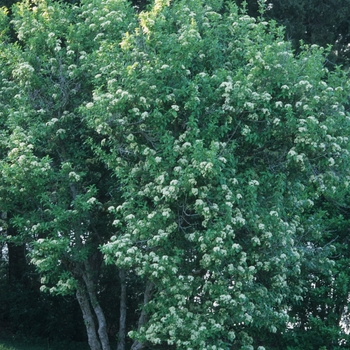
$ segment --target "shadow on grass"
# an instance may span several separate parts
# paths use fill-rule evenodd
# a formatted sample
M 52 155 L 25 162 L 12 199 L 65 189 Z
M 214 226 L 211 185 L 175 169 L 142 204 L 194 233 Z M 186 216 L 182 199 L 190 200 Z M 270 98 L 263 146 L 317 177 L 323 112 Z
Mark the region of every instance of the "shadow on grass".
M 53 341 L 38 339 L 19 339 L 13 338 L 1 339 L 0 337 L 0 350 L 63 350 L 61 349 L 68 350 L 89 350 L 89 346 L 85 343 L 81 343 L 65 341 Z

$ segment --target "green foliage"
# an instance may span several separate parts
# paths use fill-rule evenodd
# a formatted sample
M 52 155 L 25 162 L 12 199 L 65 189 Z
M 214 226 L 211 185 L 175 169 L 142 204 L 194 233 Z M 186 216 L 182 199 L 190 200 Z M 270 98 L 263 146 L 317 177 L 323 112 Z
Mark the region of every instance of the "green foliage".
M 91 61 L 87 61 L 88 54 L 97 49 L 99 41 L 92 27 L 101 16 L 87 19 L 84 26 L 75 26 L 76 19 L 84 16 L 91 4 L 87 3 L 78 8 L 55 2 L 38 1 L 34 2 L 25 1 L 13 7 L 13 17 L 12 22 L 21 45 L 3 43 L 3 61 L 9 69 L 2 72 L 4 76 L 2 89 L 4 93 L 1 103 L 3 110 L 3 134 L 2 147 L 4 154 L 1 163 L 2 176 L 1 191 L 2 208 L 13 213 L 13 223 L 22 234 L 22 239 L 27 242 L 35 241 L 31 246 L 32 261 L 44 275 L 44 280 L 48 282 L 52 291 L 63 293 L 74 291 L 73 265 L 81 263 L 94 253 L 93 246 L 97 249 L 98 239 L 103 241 L 103 230 L 108 237 L 103 218 L 105 211 L 100 201 L 108 190 L 108 182 L 99 182 L 108 173 L 95 157 L 86 141 L 92 136 L 91 131 L 86 129 L 76 108 L 91 94 L 91 85 L 83 83 L 92 79 L 91 74 L 95 71 Z M 103 2 L 98 6 L 108 15 L 121 13 L 120 22 L 127 18 L 128 12 L 123 3 Z M 105 34 L 115 38 L 118 33 L 115 27 L 108 29 L 106 24 Z M 97 229 L 102 231 L 96 235 Z
M 27 244 L 31 262 L 41 275 L 42 290 L 66 296 L 75 293 L 77 282 L 88 276 L 95 284 L 97 293 L 101 261 L 98 246 L 109 238 L 111 226 L 108 221 L 107 206 L 110 194 L 115 191 L 113 182 L 106 167 L 93 154 L 89 140 L 99 136 L 88 129 L 78 110 L 80 105 L 91 97 L 93 80 L 98 68 L 94 64 L 94 56 L 105 35 L 118 40 L 127 28 L 134 10 L 124 2 L 104 1 L 94 4 L 87 1 L 78 7 L 51 1 L 24 1 L 12 7 L 11 23 L 18 39 L 14 44 L 1 37 L 1 55 L 0 110 L 1 136 L 0 147 L 1 157 L 0 204 L 1 210 L 8 213 L 7 226 L 15 227 L 16 237 L 7 235 L 6 239 Z M 101 26 L 103 34 L 92 28 L 101 25 L 102 13 L 106 16 Z M 113 17 L 116 22 L 111 28 L 108 17 Z M 26 316 L 35 318 L 31 308 Z M 24 305 L 16 301 L 16 306 L 20 309 Z M 55 322 L 47 321 L 47 327 L 51 327 Z M 47 329 L 47 334 L 52 334 L 52 330 Z M 22 308 L 18 314 L 24 316 Z
M 313 45 L 302 45 L 297 57 L 284 39 L 284 31 L 274 23 L 249 17 L 235 5 L 216 0 L 156 1 L 139 15 L 125 0 L 83 1 L 77 6 L 46 0 L 27 1 L 14 5 L 11 20 L 18 42 L 12 43 L 6 38 L 7 14 L 1 11 L 0 90 L 0 208 L 9 214 L 9 227 L 15 227 L 17 235 L 6 240 L 27 243 L 31 260 L 41 275 L 42 289 L 61 295 L 73 294 L 86 275 L 105 299 L 101 270 L 101 250 L 106 262 L 128 270 L 128 287 L 137 288 L 130 310 L 137 310 L 146 281 L 154 284 L 153 297 L 146 307 L 149 317 L 139 330 L 130 332 L 131 337 L 154 346 L 175 347 L 179 349 L 262 349 L 292 346 L 308 347 L 337 345 L 342 335 L 339 323 L 348 302 L 348 274 L 343 271 L 348 262 L 347 244 L 350 120 L 348 110 L 349 83 L 345 73 L 338 69 L 331 72 L 323 65 L 328 51 Z M 112 301 L 119 299 L 108 285 Z M 104 269 L 106 277 L 116 269 Z M 129 317 L 137 325 L 137 314 Z M 316 337 L 322 334 L 323 344 Z
M 2 41 L 6 40 L 9 29 L 8 26 L 8 12 L 6 8 L 5 7 L 1 7 L 3 8 L 0 8 L 0 37 Z
M 298 57 L 294 56 L 280 29 L 272 23 L 260 22 L 240 13 L 234 5 L 223 15 L 221 2 L 181 1 L 171 4 L 159 0 L 151 10 L 139 15 L 139 28 L 125 36 L 119 47 L 105 45 L 98 58 L 102 74 L 92 102 L 86 104 L 85 112 L 92 127 L 104 137 L 98 151 L 119 180 L 123 189 L 123 204 L 108 208 L 115 216 L 116 235 L 103 248 L 107 261 L 135 271 L 138 275 L 153 281 L 156 286 L 155 296 L 149 305 L 150 320 L 138 336 L 155 344 L 165 342 L 178 348 L 219 348 L 260 345 L 256 332 L 274 333 L 286 326 L 288 304 L 302 299 L 303 284 L 298 281 L 310 244 L 321 252 L 312 260 L 323 265 L 328 264 L 328 253 L 318 244 L 326 229 L 322 210 L 315 204 L 322 197 L 330 201 L 341 201 L 347 192 L 349 119 L 346 109 L 349 87 L 345 75 L 340 72 L 330 73 L 324 66 L 324 51 L 316 46 L 305 47 Z

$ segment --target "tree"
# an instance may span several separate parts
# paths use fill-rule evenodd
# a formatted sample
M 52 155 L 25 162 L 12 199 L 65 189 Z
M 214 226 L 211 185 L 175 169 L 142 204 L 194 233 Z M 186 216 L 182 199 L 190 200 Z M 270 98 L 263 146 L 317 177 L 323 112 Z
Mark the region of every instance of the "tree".
M 267 20 L 275 20 L 286 28 L 285 35 L 286 39 L 291 40 L 295 49 L 299 51 L 302 45 L 301 41 L 308 44 L 316 44 L 325 47 L 331 45 L 333 49 L 327 58 L 329 67 L 341 64 L 349 67 L 349 53 L 348 46 L 350 42 L 349 29 L 350 2 L 346 0 L 298 1 L 294 0 L 280 1 L 271 0 L 265 3 L 265 11 L 263 15 Z M 247 3 L 248 14 L 256 18 L 260 16 L 259 3 L 262 4 L 262 1 L 251 0 L 245 1 L 237 0 L 237 4 Z
M 42 289 L 62 295 L 75 293 L 84 318 L 91 350 L 110 350 L 105 316 L 98 298 L 102 256 L 98 247 L 110 238 L 110 228 L 106 206 L 112 193 L 118 191 L 111 179 L 110 172 L 94 155 L 89 140 L 99 136 L 87 128 L 78 109 L 83 102 L 90 99 L 93 76 L 97 73 L 92 60 L 102 41 L 99 35 L 107 34 L 114 40 L 119 40 L 132 21 L 133 9 L 123 1 L 102 1 L 93 8 L 90 2 L 82 3 L 80 7 L 55 2 L 38 0 L 21 2 L 12 8 L 12 24 L 18 40 L 13 44 L 8 38 L 8 22 L 6 9 L 1 12 L 2 37 L 0 58 L 2 69 L 0 112 L 1 110 L 1 172 L 0 197 L 1 209 L 11 217 L 9 224 L 16 228 L 17 236 L 7 234 L 8 245 L 13 241 L 26 245 L 30 252 L 31 261 L 42 275 Z M 121 15 L 114 19 L 113 28 L 103 25 L 105 33 L 98 33 L 101 15 Z
M 324 66 L 324 50 L 315 46 L 304 46 L 299 56 L 294 56 L 289 44 L 283 40 L 283 31 L 274 24 L 256 20 L 241 13 L 233 4 L 225 13 L 222 2 L 180 1 L 170 4 L 165 1 L 157 1 L 151 10 L 139 15 L 140 26 L 132 33 L 127 33 L 122 42 L 104 46 L 98 58 L 101 73 L 93 102 L 86 103 L 85 112 L 91 126 L 105 139 L 95 148 L 119 180 L 123 189 L 123 203 L 108 208 L 115 216 L 116 235 L 102 248 L 108 262 L 126 269 L 133 269 L 140 277 L 153 284 L 153 296 L 146 306 L 150 318 L 132 335 L 142 343 L 165 344 L 181 349 L 198 348 L 204 349 L 251 348 L 268 345 L 267 337 L 278 331 L 285 331 L 291 305 L 302 298 L 304 285 L 302 270 L 312 250 L 316 261 L 329 262 L 328 250 L 318 244 L 328 230 L 323 219 L 325 209 L 317 204 L 324 198 L 328 201 L 342 201 L 347 191 L 348 163 L 348 148 L 347 79 L 341 71 L 331 73 Z
M 338 241 L 331 245 L 326 236 L 335 224 L 344 223 L 337 209 L 347 204 L 349 174 L 349 118 L 347 102 L 350 87 L 345 74 L 339 70 L 331 72 L 324 66 L 325 50 L 315 46 L 304 46 L 296 57 L 279 26 L 248 16 L 235 5 L 216 0 L 157 1 L 139 15 L 125 0 L 82 1 L 79 6 L 47 0 L 27 1 L 13 6 L 11 22 L 18 39 L 13 43 L 9 36 L 9 19 L 6 11 L 1 11 L 0 150 L 0 206 L 16 230 L 16 237 L 6 237 L 7 241 L 25 244 L 32 262 L 41 274 L 42 289 L 58 294 L 75 294 L 82 312 L 91 350 L 110 349 L 101 284 L 104 258 L 120 282 L 119 350 L 126 348 L 125 336 L 132 322 L 132 350 L 148 346 L 179 349 L 278 348 L 270 339 L 289 336 L 287 325 L 311 325 L 297 307 L 302 298 L 313 294 L 310 273 L 317 263 L 324 267 L 321 285 L 327 288 L 332 284 L 335 269 L 328 272 Z M 138 312 L 127 306 L 130 286 L 136 288 Z M 338 288 L 340 298 L 336 308 L 341 310 L 347 300 Z M 320 303 L 310 303 L 315 314 Z

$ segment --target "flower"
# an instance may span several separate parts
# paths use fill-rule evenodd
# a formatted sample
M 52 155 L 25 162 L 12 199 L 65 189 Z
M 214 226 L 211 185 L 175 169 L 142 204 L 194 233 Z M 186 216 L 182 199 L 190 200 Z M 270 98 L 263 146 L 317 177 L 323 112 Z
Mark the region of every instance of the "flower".
M 297 155 L 297 154 L 294 149 L 291 149 L 288 153 L 288 155 L 292 157 L 296 155 Z
M 242 135 L 245 136 L 251 132 L 251 128 L 250 130 L 249 126 L 245 125 L 244 126 L 241 132 Z
M 260 183 L 256 180 L 252 180 L 250 181 L 249 182 L 249 186 L 258 186 L 259 184 Z
M 132 134 L 130 134 L 125 138 L 129 141 L 133 141 L 134 139 L 134 135 Z
M 250 102 L 246 102 L 244 103 L 244 107 L 245 107 L 249 109 L 254 109 L 255 106 L 254 103 Z
M 78 181 L 80 180 L 80 176 L 74 172 L 70 172 L 68 176 L 69 176 L 70 179 L 75 179 L 73 180 Z
M 204 204 L 203 200 L 199 199 L 197 199 L 195 203 L 195 206 L 199 206 L 204 205 Z
M 89 204 L 93 204 L 98 200 L 94 197 L 91 197 L 88 201 L 87 199 L 87 203 Z
M 278 101 L 275 103 L 276 107 L 283 107 L 283 102 L 282 101 Z

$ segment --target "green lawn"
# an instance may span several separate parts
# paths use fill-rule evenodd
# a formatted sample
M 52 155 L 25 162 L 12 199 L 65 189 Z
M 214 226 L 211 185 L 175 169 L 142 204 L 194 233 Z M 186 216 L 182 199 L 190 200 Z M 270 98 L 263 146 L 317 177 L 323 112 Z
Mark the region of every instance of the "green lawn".
M 57 342 L 52 343 L 43 341 L 32 340 L 21 341 L 14 339 L 9 339 L 5 340 L 0 340 L 0 350 L 63 350 L 61 349 L 68 350 L 88 350 L 89 348 L 87 344 L 79 343 Z
M 13 348 L 10 348 L 6 346 L 0 344 L 0 350 L 13 350 Z
M 6 341 L 0 341 L 0 350 L 40 350 L 49 349 L 46 347 L 45 349 L 44 345 L 33 345 L 21 343 L 18 343 L 14 342 L 11 344 L 13 342 Z
M 34 346 L 35 347 L 29 346 L 24 347 L 24 345 L 20 346 L 14 345 L 16 346 L 5 345 L 1 340 L 0 342 L 0 350 L 22 350 L 26 349 L 31 350 L 41 350 L 45 349 L 42 347 L 40 347 Z

